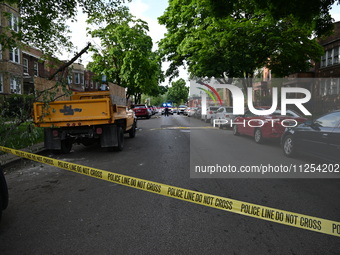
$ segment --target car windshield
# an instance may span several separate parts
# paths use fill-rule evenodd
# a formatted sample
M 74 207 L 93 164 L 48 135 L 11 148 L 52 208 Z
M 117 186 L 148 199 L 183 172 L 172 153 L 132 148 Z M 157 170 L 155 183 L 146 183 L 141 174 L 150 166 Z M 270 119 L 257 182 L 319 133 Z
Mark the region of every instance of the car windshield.
M 134 106 L 134 108 L 147 108 L 144 106 Z

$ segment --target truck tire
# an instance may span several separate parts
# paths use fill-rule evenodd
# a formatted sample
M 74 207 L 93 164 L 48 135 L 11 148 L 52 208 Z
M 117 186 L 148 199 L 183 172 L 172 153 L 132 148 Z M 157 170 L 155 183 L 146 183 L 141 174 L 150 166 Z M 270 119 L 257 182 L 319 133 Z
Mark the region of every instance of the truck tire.
M 5 210 L 8 206 L 8 189 L 6 180 L 4 175 L 3 172 L 2 168 L 0 168 L 0 219 L 1 221 L 2 211 Z
M 66 140 L 62 140 L 61 143 L 61 148 L 60 152 L 64 154 L 66 154 L 70 153 L 71 149 L 72 149 L 73 141 L 72 139 L 64 139 Z
M 129 135 L 130 138 L 134 138 L 136 134 L 136 122 L 134 122 L 131 129 L 128 131 Z
M 122 128 L 122 127 L 119 126 L 117 132 L 117 137 L 118 145 L 116 146 L 116 150 L 118 151 L 122 151 L 124 147 L 124 132 Z

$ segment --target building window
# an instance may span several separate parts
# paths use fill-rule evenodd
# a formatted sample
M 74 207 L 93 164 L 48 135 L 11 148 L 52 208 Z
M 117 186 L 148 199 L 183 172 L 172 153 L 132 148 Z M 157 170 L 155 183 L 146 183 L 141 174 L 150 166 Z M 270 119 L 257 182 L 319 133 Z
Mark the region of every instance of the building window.
M 69 85 L 73 83 L 72 78 L 72 74 L 68 74 L 67 78 L 68 82 Z
M 80 74 L 80 84 L 83 85 L 84 85 L 84 74 Z
M 23 59 L 23 70 L 24 74 L 28 75 L 28 59 L 24 58 Z
M 3 75 L 4 74 L 0 73 L 0 93 L 3 93 L 3 87 L 4 89 L 3 82 Z
M 14 76 L 10 77 L 10 87 L 11 93 L 17 94 L 21 94 L 21 79 L 18 77 L 12 77 Z
M 333 49 L 329 50 L 327 52 L 327 66 L 333 65 Z
M 17 48 L 12 48 L 9 53 L 9 57 L 10 61 L 17 63 L 20 63 L 20 50 Z
M 74 73 L 74 78 L 75 84 L 80 84 L 80 73 Z
M 16 15 L 12 13 L 11 13 L 9 17 L 8 23 L 9 21 L 9 26 L 13 31 L 18 32 L 19 32 L 19 17 Z
M 335 47 L 333 52 L 334 56 L 333 60 L 333 64 L 338 64 L 339 62 L 339 47 Z
M 34 62 L 34 75 L 37 76 L 38 76 L 38 62 Z
M 74 78 L 75 84 L 79 84 L 84 85 L 84 74 L 80 73 L 74 73 Z
M 326 65 L 326 52 L 321 58 L 321 67 L 325 67 Z

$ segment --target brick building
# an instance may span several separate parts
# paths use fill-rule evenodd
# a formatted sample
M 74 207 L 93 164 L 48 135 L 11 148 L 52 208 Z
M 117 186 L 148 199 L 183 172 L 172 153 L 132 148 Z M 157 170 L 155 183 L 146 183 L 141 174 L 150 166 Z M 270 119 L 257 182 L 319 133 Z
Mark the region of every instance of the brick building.
M 23 78 L 22 55 L 22 51 L 18 48 L 14 48 L 8 49 L 0 45 L 0 93 L 8 94 L 10 93 L 23 94 Z M 6 31 L 9 29 L 15 32 L 19 32 L 19 16 L 18 9 L 14 6 L 8 4 L 4 3 L 0 5 L 0 31 L 3 35 L 7 33 L 10 37 L 10 31 Z

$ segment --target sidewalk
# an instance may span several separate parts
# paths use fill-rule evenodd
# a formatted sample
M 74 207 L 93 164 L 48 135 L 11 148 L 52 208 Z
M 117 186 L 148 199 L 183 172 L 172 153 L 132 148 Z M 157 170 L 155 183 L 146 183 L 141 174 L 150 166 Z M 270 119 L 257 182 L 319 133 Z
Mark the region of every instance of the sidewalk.
M 21 158 L 13 154 L 7 153 L 3 155 L 0 155 L 0 165 L 3 166 L 7 164 L 17 160 Z M 40 143 L 36 144 L 21 150 L 24 151 L 33 153 L 37 153 L 42 151 L 45 150 L 43 141 Z

